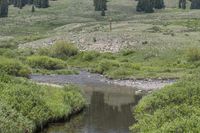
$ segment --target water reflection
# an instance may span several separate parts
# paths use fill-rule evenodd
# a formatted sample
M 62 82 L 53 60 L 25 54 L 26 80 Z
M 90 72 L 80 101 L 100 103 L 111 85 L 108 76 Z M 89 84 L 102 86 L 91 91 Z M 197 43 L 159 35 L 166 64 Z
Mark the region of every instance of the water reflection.
M 133 124 L 134 122 L 132 114 L 132 110 L 134 106 L 140 98 L 140 96 L 135 95 L 135 90 L 131 88 L 102 84 L 100 85 L 88 85 L 83 87 L 85 93 L 88 100 L 89 104 L 88 108 L 84 111 L 84 113 L 73 119 L 70 122 L 53 124 L 45 131 L 43 132 L 48 133 L 129 133 L 129 129 L 128 131 L 129 126 Z

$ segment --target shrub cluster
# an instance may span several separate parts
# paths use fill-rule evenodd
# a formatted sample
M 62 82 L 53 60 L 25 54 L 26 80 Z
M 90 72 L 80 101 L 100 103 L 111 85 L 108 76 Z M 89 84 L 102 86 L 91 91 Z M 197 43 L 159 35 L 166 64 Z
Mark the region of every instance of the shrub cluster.
M 74 44 L 68 43 L 63 41 L 59 41 L 57 42 L 50 47 L 46 47 L 41 49 L 38 51 L 39 55 L 47 55 L 55 58 L 66 59 L 69 57 L 77 55 L 79 51 L 78 52 L 78 48 L 75 47 Z
M 28 132 L 34 132 L 36 129 L 41 127 L 48 122 L 52 120 L 56 120 L 60 118 L 65 118 L 72 112 L 80 109 L 84 106 L 85 102 L 81 94 L 76 87 L 72 86 L 66 86 L 65 88 L 61 89 L 56 88 L 47 86 L 43 86 L 37 85 L 26 80 L 22 79 L 11 78 L 11 77 L 5 75 L 1 75 L 0 78 L 0 132 L 8 133 L 13 132 L 17 133 Z
M 188 55 L 187 53 L 188 59 L 188 61 L 194 62 L 195 61 L 199 61 L 200 59 L 200 50 L 196 48 L 192 48 L 188 50 Z
M 66 63 L 62 60 L 61 59 L 53 58 L 46 56 L 31 56 L 27 57 L 27 62 L 30 66 L 34 68 L 38 68 L 52 70 L 61 69 L 66 67 Z
M 25 65 L 23 64 L 19 61 L 15 59 L 12 59 L 0 56 L 0 72 L 2 72 L 6 73 L 10 75 L 17 76 L 22 76 L 27 77 L 31 72 L 29 68 Z
M 140 101 L 135 110 L 135 111 L 134 115 L 138 122 L 130 129 L 134 132 L 153 132 L 157 133 L 164 132 L 176 132 L 180 133 L 185 132 L 196 132 L 200 131 L 200 96 L 199 98 L 200 92 L 200 82 L 199 84 L 200 76 L 198 75 L 196 76 L 184 79 L 183 80 L 178 82 L 171 86 L 166 87 L 163 89 L 146 96 Z

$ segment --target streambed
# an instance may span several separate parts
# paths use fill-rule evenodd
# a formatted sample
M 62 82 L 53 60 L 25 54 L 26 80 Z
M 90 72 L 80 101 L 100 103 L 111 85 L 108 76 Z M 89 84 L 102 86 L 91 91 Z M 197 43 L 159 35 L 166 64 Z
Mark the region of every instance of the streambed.
M 82 72 L 78 75 L 32 75 L 31 78 L 33 81 L 45 83 L 57 84 L 62 85 L 70 83 L 79 85 L 84 92 L 86 98 L 89 105 L 85 110 L 85 111 L 76 117 L 67 122 L 63 123 L 54 123 L 50 124 L 48 128 L 47 128 L 41 133 L 129 133 L 129 127 L 135 122 L 133 118 L 132 112 L 135 106 L 141 98 L 143 94 L 137 94 L 138 88 L 135 86 L 128 86 L 116 84 L 108 80 L 102 76 L 97 74 L 91 74 L 87 72 Z

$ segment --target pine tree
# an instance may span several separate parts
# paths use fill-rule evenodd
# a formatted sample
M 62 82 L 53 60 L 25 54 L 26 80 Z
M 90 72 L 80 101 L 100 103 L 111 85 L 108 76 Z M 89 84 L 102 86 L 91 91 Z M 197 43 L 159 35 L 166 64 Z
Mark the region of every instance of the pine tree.
M 138 3 L 136 9 L 138 12 L 141 12 L 145 10 L 144 7 L 144 0 L 138 0 Z
M 192 0 L 191 7 L 191 9 L 200 9 L 200 0 Z
M 138 3 L 136 10 L 140 12 L 145 11 L 143 12 L 150 13 L 154 12 L 154 5 L 155 1 L 153 0 L 139 0 Z
M 102 11 L 105 10 L 103 11 L 107 10 L 107 0 L 93 0 L 95 9 L 95 11 Z
M 154 9 L 160 9 L 165 8 L 164 1 L 165 0 L 138 0 L 138 2 L 136 10 L 139 12 L 143 12 L 150 13 L 154 12 Z
M 179 8 L 186 9 L 186 0 L 179 0 Z
M 102 10 L 101 15 L 101 16 L 105 16 L 105 10 Z
M 154 8 L 156 9 L 160 9 L 165 8 L 164 1 L 165 0 L 154 0 Z
M 39 8 L 48 8 L 49 6 L 49 0 L 34 0 L 33 2 L 36 7 Z
M 16 7 L 17 7 L 21 9 L 27 4 L 28 4 L 29 1 L 27 0 L 13 0 L 9 3 L 13 4 L 15 8 Z M 12 2 L 13 3 L 11 3 L 11 2 Z
M 8 15 L 8 1 L 6 0 L 0 0 L 0 17 L 7 17 Z
M 32 13 L 35 12 L 35 6 L 33 4 L 32 7 L 31 11 Z

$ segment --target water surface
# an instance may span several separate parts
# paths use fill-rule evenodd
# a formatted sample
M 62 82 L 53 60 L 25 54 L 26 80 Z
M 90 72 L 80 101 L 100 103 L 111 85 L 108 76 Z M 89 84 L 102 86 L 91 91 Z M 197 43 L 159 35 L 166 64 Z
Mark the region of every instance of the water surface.
M 105 83 L 99 75 L 89 75 L 84 72 L 83 76 L 76 77 L 63 75 L 59 76 L 55 75 L 53 76 L 49 76 L 33 75 L 32 78 L 34 80 L 44 82 L 51 82 L 60 84 L 69 82 L 79 84 L 84 93 L 89 105 L 88 106 L 83 113 L 74 118 L 67 122 L 63 123 L 55 123 L 51 124 L 48 128 L 43 131 L 43 133 L 129 133 L 129 128 L 134 122 L 132 112 L 135 106 L 141 97 L 142 96 L 135 95 L 135 91 L 136 89 L 128 87 L 124 87 Z

